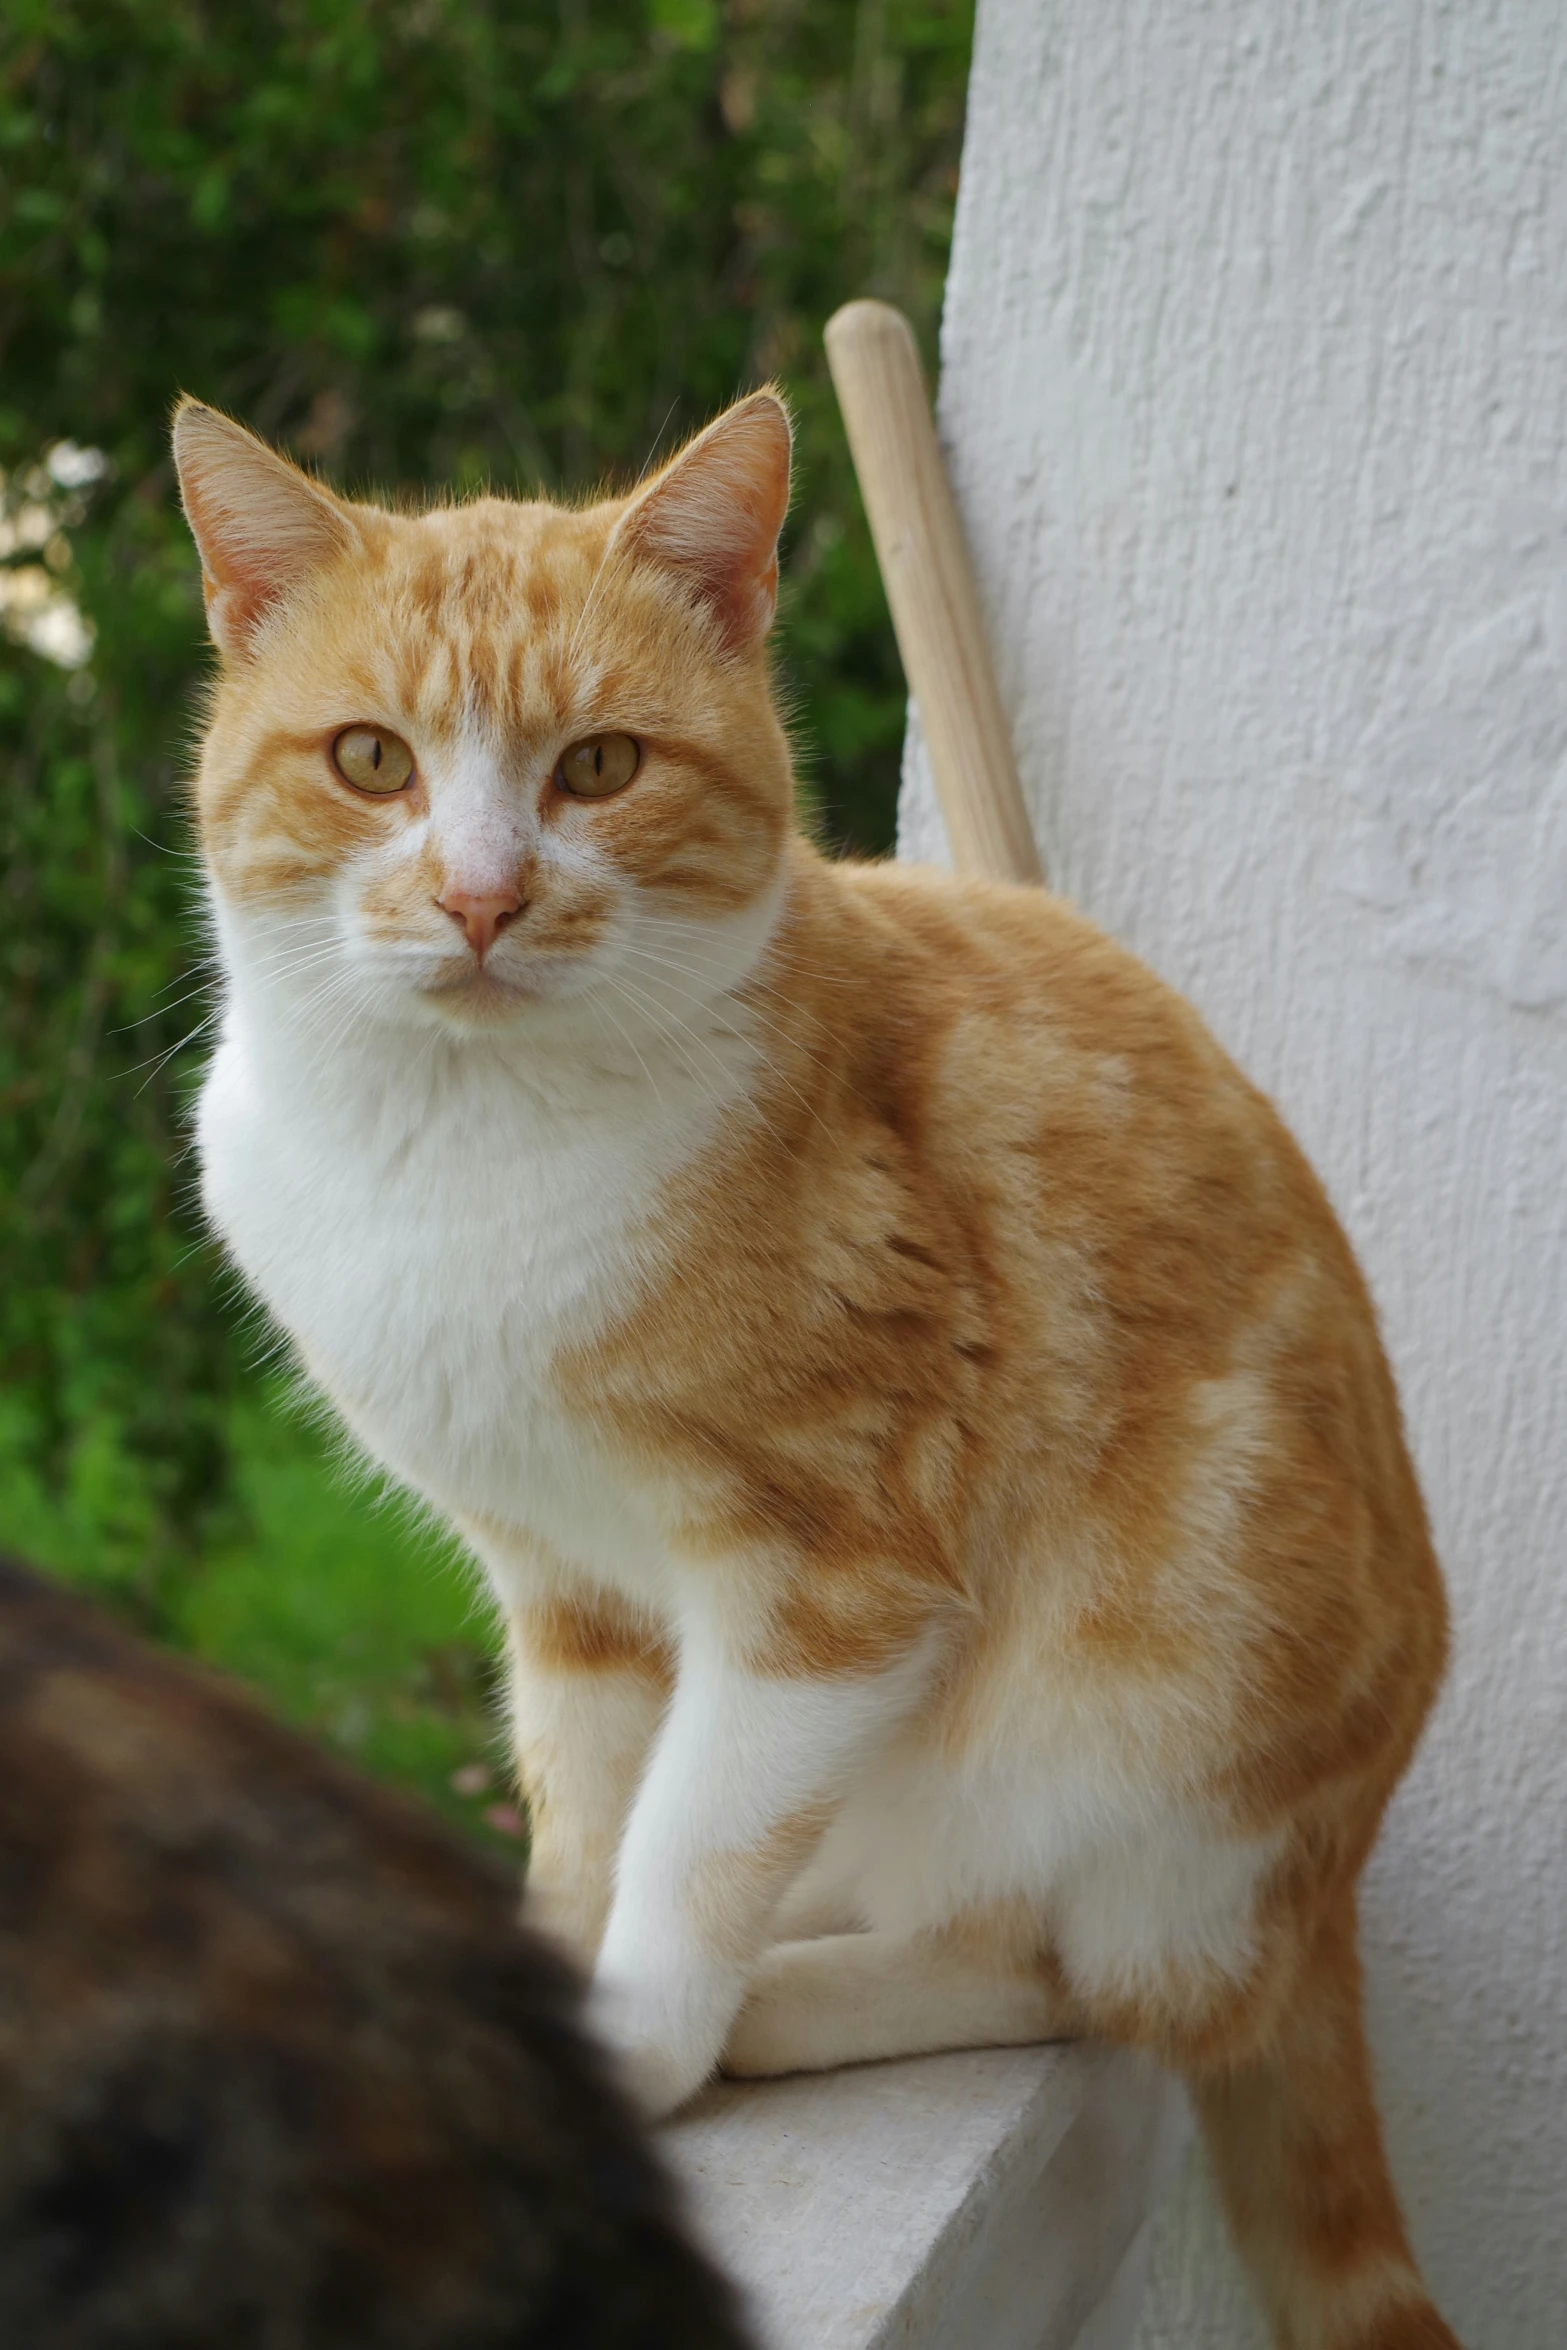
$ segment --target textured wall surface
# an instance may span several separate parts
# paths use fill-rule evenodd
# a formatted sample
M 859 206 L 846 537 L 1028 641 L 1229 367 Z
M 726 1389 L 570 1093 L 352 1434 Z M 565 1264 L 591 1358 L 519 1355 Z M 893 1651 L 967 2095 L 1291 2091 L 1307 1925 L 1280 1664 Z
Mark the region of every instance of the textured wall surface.
M 1053 879 L 1195 999 L 1242 1063 L 1275 1094 L 1325 1176 L 1378 1295 L 1456 1607 L 1457 1660 L 1441 1709 L 1374 1859 L 1363 1909 L 1374 2035 L 1392 2152 L 1420 2253 L 1440 2301 L 1474 2350 L 1557 2350 L 1567 2307 L 1567 575 L 1567 13 L 1558 0 L 982 0 L 945 334 L 941 415 L 1041 841 Z M 1231 2350 L 1259 2333 L 1195 2160 L 1162 2217 L 1142 2350 Z M 902 813 L 905 854 L 944 853 L 915 729 Z

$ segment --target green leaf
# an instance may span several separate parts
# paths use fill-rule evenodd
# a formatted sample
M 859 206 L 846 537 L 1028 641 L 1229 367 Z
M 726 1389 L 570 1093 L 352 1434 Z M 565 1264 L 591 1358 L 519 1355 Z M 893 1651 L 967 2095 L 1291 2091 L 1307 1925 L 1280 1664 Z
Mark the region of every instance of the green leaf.
M 709 51 L 717 45 L 720 29 L 720 18 L 717 0 L 650 0 L 650 23 L 656 32 L 663 35 L 669 45 L 697 52 Z

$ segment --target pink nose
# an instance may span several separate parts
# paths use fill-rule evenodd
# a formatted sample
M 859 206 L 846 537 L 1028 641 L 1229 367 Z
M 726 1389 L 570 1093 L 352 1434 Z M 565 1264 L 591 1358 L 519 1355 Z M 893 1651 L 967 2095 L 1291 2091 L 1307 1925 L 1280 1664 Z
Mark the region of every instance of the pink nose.
M 468 943 L 482 963 L 498 935 L 522 910 L 522 900 L 515 888 L 484 895 L 451 887 L 438 899 L 439 905 L 463 930 Z

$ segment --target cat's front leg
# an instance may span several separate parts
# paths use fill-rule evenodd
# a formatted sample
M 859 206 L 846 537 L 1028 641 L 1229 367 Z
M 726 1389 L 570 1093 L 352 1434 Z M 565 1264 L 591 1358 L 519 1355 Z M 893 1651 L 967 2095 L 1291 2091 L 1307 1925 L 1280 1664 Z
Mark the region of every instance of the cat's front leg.
M 627 1827 L 618 1867 L 615 1896 L 594 1979 L 594 2019 L 620 2051 L 633 2092 L 652 2116 L 669 2112 L 690 2097 L 714 2071 L 781 1894 L 804 1862 L 853 1773 L 916 1704 L 933 1662 L 928 1643 L 911 1646 L 883 1670 L 813 1678 L 775 1673 L 730 1648 L 713 1621 L 699 1620 L 683 1627 L 676 1690 Z
M 525 1918 L 565 1947 L 583 1968 L 591 1971 L 610 1911 L 616 1854 L 674 1677 L 669 1654 L 653 1634 L 610 1597 L 596 1594 L 513 1605 L 508 1613 L 509 1697 L 519 1775 L 530 1809 L 532 1837 L 525 1901 Z

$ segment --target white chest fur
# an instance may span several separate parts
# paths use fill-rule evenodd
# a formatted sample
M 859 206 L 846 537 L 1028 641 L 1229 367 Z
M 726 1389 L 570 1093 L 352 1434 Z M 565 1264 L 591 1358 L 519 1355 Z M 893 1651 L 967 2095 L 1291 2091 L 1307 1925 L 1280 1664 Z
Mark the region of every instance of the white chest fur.
M 500 1053 L 442 1043 L 431 1053 L 400 1039 L 379 1055 L 364 1048 L 330 1079 L 293 1069 L 271 1039 L 259 1039 L 236 1007 L 203 1090 L 198 1127 L 206 1208 L 235 1259 L 365 1450 L 444 1512 L 482 1516 L 531 1530 L 614 1581 L 642 1588 L 660 1571 L 659 1542 L 649 1499 L 560 1404 L 551 1371 L 559 1352 L 632 1301 L 647 1215 L 661 1182 L 704 1141 L 711 1119 L 674 1105 L 656 1119 L 616 1076 L 584 1069 L 577 1098 L 550 1099 L 525 1085 Z

